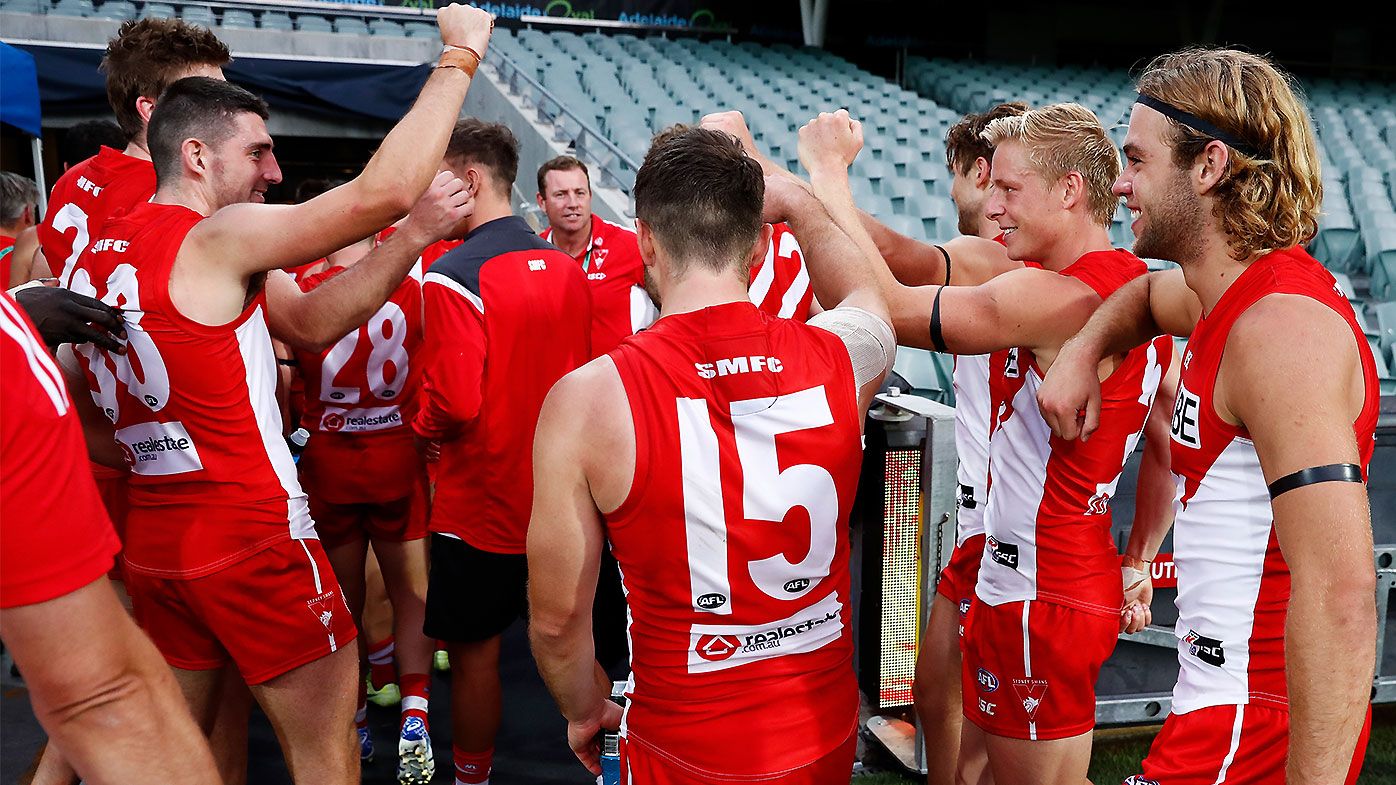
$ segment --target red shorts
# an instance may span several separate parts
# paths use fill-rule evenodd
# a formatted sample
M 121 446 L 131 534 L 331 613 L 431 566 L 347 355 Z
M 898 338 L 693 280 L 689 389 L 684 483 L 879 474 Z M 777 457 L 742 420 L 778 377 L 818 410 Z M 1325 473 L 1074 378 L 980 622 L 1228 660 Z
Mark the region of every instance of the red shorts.
M 129 473 L 112 470 L 97 464 L 92 464 L 94 480 L 103 505 L 111 521 L 118 538 L 123 542 L 129 505 L 128 486 Z M 124 580 L 123 561 L 119 553 L 108 575 L 112 580 Z
M 964 543 L 954 549 L 949 562 L 941 572 L 936 592 L 958 607 L 960 614 L 960 634 L 963 638 L 965 619 L 974 596 L 984 545 L 985 535 L 981 533 L 967 538 Z
M 128 570 L 127 585 L 136 618 L 172 667 L 188 670 L 211 670 L 233 662 L 249 685 L 262 683 L 351 644 L 358 634 L 322 545 L 316 540 L 286 540 L 215 573 L 194 579 L 159 578 Z
M 308 494 L 309 506 L 316 530 L 326 549 L 332 549 L 344 544 L 366 539 L 383 542 L 405 542 L 424 539 L 427 535 L 428 507 L 428 493 L 426 479 L 424 474 L 412 495 L 392 501 L 379 503 L 374 502 L 339 504 L 327 501 L 313 494 Z
M 964 716 L 988 733 L 1003 737 L 1030 740 L 1049 740 L 1073 737 L 1089 731 L 1095 726 L 1095 686 L 1100 669 L 1115 647 L 1119 625 L 1118 619 L 1041 601 L 1013 602 L 993 607 L 976 598 L 969 611 L 963 643 L 962 689 Z
M 795 769 L 765 776 L 726 776 L 694 769 L 637 739 L 622 738 L 620 742 L 621 772 L 621 785 L 702 785 L 715 782 L 744 782 L 765 785 L 825 785 L 844 782 L 850 778 L 855 759 L 857 734 L 853 732 L 841 746 L 815 761 Z
M 1130 785 L 1210 785 L 1223 781 L 1229 785 L 1261 785 L 1284 782 L 1289 735 L 1289 716 L 1287 711 L 1255 705 L 1226 705 L 1203 708 L 1188 713 L 1169 715 L 1142 765 L 1143 774 L 1124 780 Z M 1369 708 L 1347 777 L 1348 785 L 1356 783 L 1365 755 L 1372 716 Z

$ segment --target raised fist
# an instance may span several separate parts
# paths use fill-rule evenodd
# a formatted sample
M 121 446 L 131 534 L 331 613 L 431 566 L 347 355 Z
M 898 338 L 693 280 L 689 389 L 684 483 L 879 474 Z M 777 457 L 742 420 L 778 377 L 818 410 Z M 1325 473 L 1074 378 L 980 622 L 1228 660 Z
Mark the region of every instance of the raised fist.
M 822 113 L 800 129 L 798 150 L 800 161 L 811 174 L 840 170 L 846 171 L 862 148 L 863 134 L 861 123 L 852 119 L 847 111 L 841 109 L 833 113 Z
M 475 6 L 453 3 L 445 7 L 439 8 L 437 12 L 437 21 L 443 43 L 454 46 L 471 48 L 482 57 L 485 55 L 494 25 L 493 15 Z

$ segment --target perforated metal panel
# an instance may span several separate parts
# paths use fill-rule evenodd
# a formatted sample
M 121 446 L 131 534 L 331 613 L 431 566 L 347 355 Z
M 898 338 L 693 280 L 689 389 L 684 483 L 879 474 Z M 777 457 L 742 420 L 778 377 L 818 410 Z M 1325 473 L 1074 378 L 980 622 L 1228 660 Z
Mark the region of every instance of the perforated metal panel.
M 922 512 L 921 480 L 922 454 L 919 450 L 889 450 L 886 455 L 886 468 L 883 519 L 882 594 L 879 701 L 879 708 L 899 707 L 911 704 L 917 640 L 920 624 L 920 549 Z

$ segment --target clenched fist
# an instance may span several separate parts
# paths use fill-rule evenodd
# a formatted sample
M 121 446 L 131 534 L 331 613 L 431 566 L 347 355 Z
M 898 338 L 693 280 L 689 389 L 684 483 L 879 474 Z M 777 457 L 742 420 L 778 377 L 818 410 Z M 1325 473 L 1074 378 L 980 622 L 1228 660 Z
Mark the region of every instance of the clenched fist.
M 742 113 L 734 110 L 707 114 L 700 120 L 700 127 L 725 132 L 735 137 L 740 143 L 749 156 L 755 158 L 759 156 L 756 144 Z
M 822 113 L 800 129 L 798 152 L 801 163 L 812 175 L 837 171 L 846 171 L 856 157 L 863 144 L 863 133 L 861 123 L 851 118 L 847 111 L 841 109 L 833 113 Z
M 453 3 L 445 7 L 439 8 L 437 12 L 437 21 L 443 43 L 459 47 L 469 47 L 482 57 L 485 55 L 494 25 L 493 15 L 473 6 Z

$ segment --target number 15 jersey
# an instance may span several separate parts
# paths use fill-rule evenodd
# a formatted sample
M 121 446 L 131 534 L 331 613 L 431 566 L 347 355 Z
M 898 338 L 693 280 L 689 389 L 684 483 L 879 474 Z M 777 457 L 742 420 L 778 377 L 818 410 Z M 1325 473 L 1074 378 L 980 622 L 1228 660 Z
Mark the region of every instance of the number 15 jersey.
M 632 673 L 622 733 L 631 740 L 657 749 L 701 775 L 751 776 L 780 772 L 808 764 L 841 745 L 855 728 L 857 709 L 850 626 L 847 522 L 861 466 L 861 416 L 848 349 L 834 333 L 767 315 L 747 301 L 668 316 L 610 352 L 625 388 L 635 428 L 635 472 L 628 498 L 606 518 L 607 532 L 623 575 L 631 615 Z

